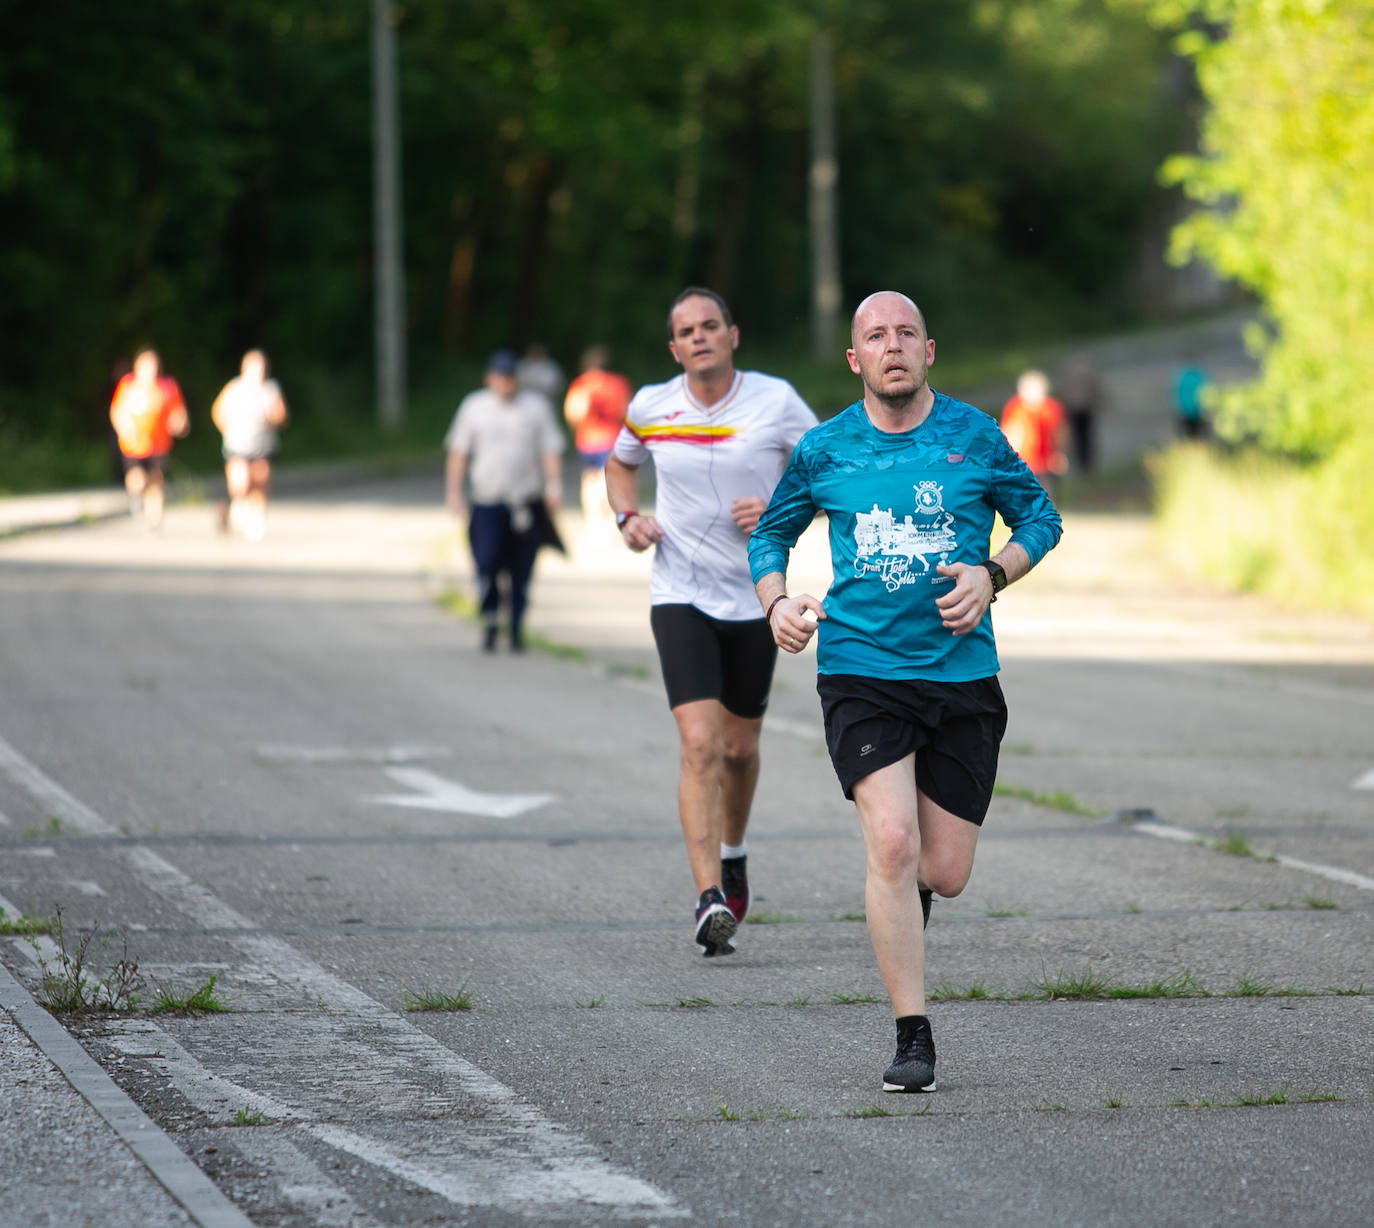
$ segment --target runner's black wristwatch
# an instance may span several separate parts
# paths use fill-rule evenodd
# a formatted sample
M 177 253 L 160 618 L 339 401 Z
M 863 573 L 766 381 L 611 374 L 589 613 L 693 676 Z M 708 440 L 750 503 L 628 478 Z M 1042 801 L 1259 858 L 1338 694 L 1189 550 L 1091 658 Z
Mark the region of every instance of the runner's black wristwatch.
M 1007 586 L 1007 576 L 1001 565 L 992 560 L 988 559 L 979 564 L 988 571 L 992 582 L 993 594 L 992 600 L 995 601 L 997 594 Z

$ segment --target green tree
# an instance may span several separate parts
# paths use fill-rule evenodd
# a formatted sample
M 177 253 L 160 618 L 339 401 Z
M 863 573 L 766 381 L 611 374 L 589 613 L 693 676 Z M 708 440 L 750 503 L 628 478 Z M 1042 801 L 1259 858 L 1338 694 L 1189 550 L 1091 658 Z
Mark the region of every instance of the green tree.
M 1374 3 L 1369 0 L 1213 0 L 1203 11 L 1217 33 L 1191 32 L 1181 44 L 1193 56 L 1209 106 L 1199 155 L 1170 159 L 1165 173 L 1202 206 L 1176 233 L 1174 254 L 1182 260 L 1196 253 L 1258 293 L 1270 325 L 1253 338 L 1263 357 L 1262 377 L 1222 397 L 1216 426 L 1228 438 L 1256 438 L 1264 447 L 1304 459 L 1326 456 L 1352 434 L 1374 430 L 1374 245 L 1365 240 L 1374 210 Z

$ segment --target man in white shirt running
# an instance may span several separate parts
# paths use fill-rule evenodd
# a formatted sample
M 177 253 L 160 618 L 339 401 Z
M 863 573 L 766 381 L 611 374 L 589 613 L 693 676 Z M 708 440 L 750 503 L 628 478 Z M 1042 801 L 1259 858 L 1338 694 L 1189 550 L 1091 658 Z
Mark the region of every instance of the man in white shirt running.
M 745 834 L 759 770 L 759 739 L 777 654 L 767 620 L 761 617 L 748 566 L 747 542 L 799 438 L 818 421 L 787 381 L 733 368 L 739 332 L 723 299 L 711 290 L 691 286 L 669 307 L 669 350 L 683 373 L 666 383 L 644 386 L 634 397 L 606 469 L 607 495 L 622 537 L 632 551 L 656 547 L 651 576 L 651 620 L 668 698 L 680 737 L 679 814 L 697 894 L 695 941 L 707 957 L 732 953 L 732 939 L 749 906 Z M 655 463 L 656 497 L 653 515 L 638 510 L 638 467 L 650 456 Z

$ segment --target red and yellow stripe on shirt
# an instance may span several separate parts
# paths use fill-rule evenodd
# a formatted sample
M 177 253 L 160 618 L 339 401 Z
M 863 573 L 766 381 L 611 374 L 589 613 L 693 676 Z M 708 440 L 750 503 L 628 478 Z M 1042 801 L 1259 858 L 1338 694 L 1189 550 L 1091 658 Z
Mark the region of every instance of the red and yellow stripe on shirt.
M 704 445 L 714 445 L 734 437 L 737 433 L 736 428 L 729 426 L 714 426 L 686 423 L 682 424 L 664 423 L 641 425 L 627 420 L 626 426 L 635 437 L 646 443 L 655 442 L 677 442 Z

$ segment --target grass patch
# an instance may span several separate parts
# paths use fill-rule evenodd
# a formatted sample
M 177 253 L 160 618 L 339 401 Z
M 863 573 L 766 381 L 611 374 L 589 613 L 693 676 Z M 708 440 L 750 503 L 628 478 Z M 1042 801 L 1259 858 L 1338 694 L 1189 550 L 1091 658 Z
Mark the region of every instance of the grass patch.
M 997 909 L 990 909 L 985 911 L 985 916 L 996 919 L 1022 917 L 1030 915 L 1025 910 Z
M 1185 971 L 1168 978 L 1162 978 L 1136 986 L 1119 984 L 1110 986 L 1103 995 L 1109 999 L 1170 998 L 1211 997 L 1207 990 L 1195 980 L 1191 973 Z
M 1190 1108 L 1207 1108 L 1214 1107 L 1214 1101 L 1206 1098 L 1198 1098 L 1196 1099 L 1181 1099 L 1171 1102 L 1171 1107 Z
M 1274 994 L 1274 987 L 1269 983 L 1260 981 L 1248 975 L 1241 977 L 1234 987 L 1224 992 L 1223 997 L 1266 997 Z
M 1248 836 L 1242 833 L 1228 833 L 1222 837 L 1204 842 L 1207 846 L 1218 852 L 1239 857 L 1254 857 L 1253 847 Z
M 886 1001 L 885 997 L 869 994 L 848 994 L 840 992 L 830 994 L 830 1002 L 835 1005 L 874 1004 Z
M 849 1110 L 844 1116 L 855 1119 L 881 1118 L 901 1115 L 877 1105 L 871 1105 L 863 1108 Z
M 1290 1101 L 1286 1085 L 1276 1091 L 1267 1095 L 1251 1094 L 1243 1094 L 1234 1101 L 1228 1103 L 1227 1107 L 1257 1107 L 1288 1104 Z
M 1033 1106 L 1032 1107 L 1034 1111 L 1045 1112 L 1055 1112 L 1066 1111 L 1066 1106 L 1062 1104 L 1047 1101 Z
M 258 1111 L 251 1111 L 245 1108 L 241 1108 L 235 1111 L 233 1118 L 233 1125 L 243 1127 L 256 1126 L 265 1124 L 267 1120 L 264 1114 Z
M 474 1004 L 472 995 L 464 984 L 456 993 L 448 993 L 427 988 L 416 991 L 406 991 L 403 995 L 403 1008 L 410 1012 L 436 1011 L 467 1012 L 473 1010 Z
M 1105 1107 L 1109 1109 L 1119 1109 L 1126 1106 L 1124 1100 L 1114 1097 L 1105 1101 Z
M 805 1007 L 810 1005 L 809 997 L 801 996 L 789 1000 L 785 1003 L 787 1006 L 800 1007 Z
M 36 917 L 25 913 L 15 917 L 7 915 L 4 909 L 0 907 L 0 936 L 32 937 L 41 934 L 52 934 L 56 923 L 53 917 Z
M 997 782 L 994 787 L 994 795 L 1022 800 L 1044 807 L 1086 817 L 1103 817 L 1104 812 L 1085 806 L 1065 790 L 1056 790 L 1047 792 Z
M 1334 910 L 1339 909 L 1340 905 L 1337 901 L 1328 897 L 1319 897 L 1307 896 L 1303 898 L 1305 904 L 1309 909 L 1318 910 Z
M 763 911 L 751 911 L 746 919 L 749 924 L 765 925 L 794 923 L 800 921 L 799 917 L 793 915 Z
M 961 990 L 951 985 L 946 984 L 938 985 L 927 991 L 927 1000 L 934 1002 L 967 1001 L 982 1001 L 993 1000 L 1001 996 L 991 991 L 983 982 L 975 982 L 966 989 Z
M 1141 914 L 1144 910 L 1136 903 L 1132 901 L 1126 903 L 1123 909 L 1123 913 L 1130 915 L 1134 915 Z
M 160 989 L 151 1009 L 152 1013 L 212 1013 L 228 1011 L 228 1005 L 215 994 L 216 977 L 212 975 L 207 981 L 188 995 L 178 997 L 164 989 Z
M 1070 975 L 1061 971 L 1052 979 L 1046 978 L 1036 984 L 1031 992 L 1024 997 L 1050 1001 L 1102 999 L 1113 986 L 1110 980 L 1089 971 L 1076 975 Z
M 588 1009 L 597 1009 L 604 1006 L 606 999 L 605 995 L 601 995 L 586 1001 L 578 1001 L 574 1004 L 579 1008 Z
M 694 1009 L 714 1007 L 716 1005 L 712 999 L 700 997 L 690 997 L 688 998 L 678 998 L 676 1003 L 677 1007 Z
M 836 919 L 842 922 L 866 922 L 866 913 L 862 911 L 851 911 L 839 915 Z
M 1298 1098 L 1298 1103 L 1316 1103 L 1343 1102 L 1344 1097 L 1335 1093 L 1321 1093 L 1313 1089 Z
M 716 1106 L 719 1117 L 723 1120 L 728 1121 L 738 1121 L 742 1119 L 741 1114 L 734 1110 L 730 1109 L 722 1099 L 717 1098 L 716 1102 Z

